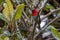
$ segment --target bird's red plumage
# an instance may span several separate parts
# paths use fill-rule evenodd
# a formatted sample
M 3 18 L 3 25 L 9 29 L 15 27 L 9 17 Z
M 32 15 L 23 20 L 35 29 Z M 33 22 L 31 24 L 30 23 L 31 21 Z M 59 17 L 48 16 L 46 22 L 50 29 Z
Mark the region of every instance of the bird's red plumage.
M 32 16 L 36 16 L 38 13 L 36 9 L 32 10 Z

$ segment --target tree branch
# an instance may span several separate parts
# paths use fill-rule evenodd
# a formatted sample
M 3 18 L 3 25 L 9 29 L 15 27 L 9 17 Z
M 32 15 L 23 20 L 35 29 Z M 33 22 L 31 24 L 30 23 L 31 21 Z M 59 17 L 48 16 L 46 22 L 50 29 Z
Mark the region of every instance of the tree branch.
M 53 13 L 60 11 L 60 8 L 58 8 L 54 10 L 45 15 L 41 20 L 45 19 L 45 18 Z
M 59 18 L 59 16 L 58 16 L 55 18 L 45 26 L 44 27 L 39 33 L 34 36 L 34 38 L 35 38 L 43 32 L 49 25 Z

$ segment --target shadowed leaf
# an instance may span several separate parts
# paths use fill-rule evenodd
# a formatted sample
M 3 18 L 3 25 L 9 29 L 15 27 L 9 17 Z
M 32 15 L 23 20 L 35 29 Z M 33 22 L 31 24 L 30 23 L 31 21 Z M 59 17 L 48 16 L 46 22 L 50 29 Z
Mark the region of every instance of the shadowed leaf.
M 0 19 L 1 19 L 8 23 L 8 21 L 0 12 Z

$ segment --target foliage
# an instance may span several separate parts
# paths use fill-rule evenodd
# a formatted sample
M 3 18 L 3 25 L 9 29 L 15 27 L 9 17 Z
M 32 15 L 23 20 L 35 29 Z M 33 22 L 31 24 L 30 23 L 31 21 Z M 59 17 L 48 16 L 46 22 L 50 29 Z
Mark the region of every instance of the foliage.
M 13 8 L 13 6 L 10 0 L 5 0 L 6 3 L 4 4 L 3 14 L 2 13 L 0 13 L 0 19 L 4 20 L 5 22 L 7 22 L 7 25 L 8 27 L 10 26 L 11 27 L 10 25 L 14 25 L 9 23 L 14 23 L 15 24 L 14 22 L 11 22 L 11 21 L 14 21 L 20 18 L 22 14 L 22 10 L 24 8 L 24 4 L 21 4 L 17 6 L 16 11 L 15 13 Z M 7 36 L 6 38 L 3 39 L 3 40 L 8 40 Z M 14 28 L 12 29 L 13 32 Z M 1 37 L 0 40 L 2 40 Z M 12 26 L 13 28 L 14 26 Z M 14 17 L 14 19 L 13 18 Z M 8 25 L 9 25 L 9 26 Z M 10 29 L 11 30 L 11 29 Z
M 14 20 L 16 20 L 20 18 L 22 14 L 22 8 L 24 8 L 24 4 L 21 4 L 17 6 L 15 15 L 14 16 Z
M 51 27 L 51 31 L 54 37 L 58 40 L 60 40 L 60 34 L 52 25 Z
M 27 40 L 45 40 L 45 38 L 49 39 L 50 38 L 51 35 L 50 34 L 46 36 L 49 36 L 47 37 L 44 35 L 42 34 L 45 34 L 47 32 L 51 32 L 53 36 L 54 39 L 55 40 L 55 38 L 58 40 L 60 39 L 60 34 L 57 29 L 58 27 L 60 30 L 60 25 L 59 27 L 60 23 L 60 18 L 59 20 L 60 16 L 60 5 L 58 1 L 59 0 L 52 0 L 54 1 L 50 0 L 49 1 L 47 0 L 32 0 L 34 1 L 30 0 L 3 0 L 5 1 L 1 0 L 0 1 L 0 40 L 24 40 L 22 39 L 27 38 Z M 40 24 L 42 24 L 43 27 L 42 28 Z M 50 30 L 46 28 L 48 28 L 52 29 Z M 52 26 L 49 25 L 54 25 L 54 27 Z M 54 40 L 53 39 L 50 39 L 50 40 Z M 44 24 L 41 23 L 45 22 L 44 23 Z
M 2 2 L 2 1 L 3 0 L 0 0 L 0 6 Z
M 9 38 L 7 36 L 3 35 L 1 37 L 0 35 L 0 40 L 9 40 Z

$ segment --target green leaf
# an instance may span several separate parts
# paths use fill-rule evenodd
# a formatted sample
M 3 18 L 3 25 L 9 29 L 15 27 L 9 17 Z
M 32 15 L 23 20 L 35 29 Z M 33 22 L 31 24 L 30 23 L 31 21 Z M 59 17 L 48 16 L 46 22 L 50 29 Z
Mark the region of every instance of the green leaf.
M 1 37 L 0 40 L 3 40 Z
M 3 15 L 10 21 L 10 19 L 14 18 L 13 17 L 13 6 L 11 2 L 9 1 L 11 0 L 5 0 L 6 3 L 5 3 L 3 11 Z
M 2 0 L 0 0 L 0 5 L 2 2 Z
M 22 40 L 22 36 L 20 31 L 19 30 L 18 28 L 16 31 L 16 35 L 15 33 L 16 37 L 16 40 Z
M 7 37 L 5 37 L 4 40 L 9 40 L 9 38 Z
M 0 38 L 0 40 L 9 40 L 9 37 L 4 35 L 1 35 Z
M 23 3 L 19 5 L 18 5 L 16 9 L 16 12 L 14 16 L 14 20 L 17 20 L 21 17 L 22 13 L 22 9 L 23 9 L 25 5 Z
M 1 19 L 8 23 L 8 21 L 0 12 L 0 19 Z
M 2 28 L 0 26 L 0 35 L 2 32 Z
M 47 5 L 43 8 L 44 10 L 49 9 L 55 9 L 53 6 L 47 3 Z
M 3 34 L 7 36 L 11 36 L 11 33 L 8 31 L 4 31 L 4 33 Z
M 51 31 L 54 37 L 58 40 L 60 40 L 60 35 L 58 31 L 52 26 L 51 27 Z

